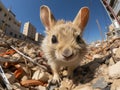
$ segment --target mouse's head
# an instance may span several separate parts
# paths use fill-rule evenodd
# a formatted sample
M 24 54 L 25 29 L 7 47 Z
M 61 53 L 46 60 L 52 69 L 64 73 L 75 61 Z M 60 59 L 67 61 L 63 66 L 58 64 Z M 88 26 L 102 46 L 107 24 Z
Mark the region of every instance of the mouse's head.
M 69 61 L 73 61 L 75 57 L 80 57 L 80 55 L 84 55 L 84 54 L 86 50 L 86 45 L 83 39 L 82 40 L 82 35 L 85 27 L 88 21 L 89 15 L 89 9 L 86 7 L 81 8 L 77 15 L 73 21 L 74 22 L 66 22 L 63 20 L 56 21 L 53 15 L 48 6 L 43 5 L 40 9 L 40 17 L 42 22 L 45 27 L 46 31 L 46 36 L 44 40 L 43 41 L 42 47 L 44 52 L 46 56 L 47 57 L 52 59 L 61 60 L 66 62 Z

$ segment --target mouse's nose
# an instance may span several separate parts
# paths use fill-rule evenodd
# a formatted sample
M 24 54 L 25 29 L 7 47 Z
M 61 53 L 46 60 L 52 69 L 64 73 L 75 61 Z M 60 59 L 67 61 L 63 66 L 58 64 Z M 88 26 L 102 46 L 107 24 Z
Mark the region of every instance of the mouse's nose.
M 68 58 L 72 56 L 73 54 L 72 50 L 71 50 L 67 48 L 68 49 L 63 50 L 63 51 L 62 55 L 66 58 Z

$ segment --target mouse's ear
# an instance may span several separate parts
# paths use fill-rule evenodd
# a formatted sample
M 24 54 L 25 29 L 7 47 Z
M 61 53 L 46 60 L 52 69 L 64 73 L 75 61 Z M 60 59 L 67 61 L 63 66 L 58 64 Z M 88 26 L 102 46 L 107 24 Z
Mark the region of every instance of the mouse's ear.
M 54 26 L 56 21 L 53 15 L 48 6 L 44 5 L 43 4 L 40 8 L 40 18 L 42 22 L 45 27 L 46 30 L 50 30 L 52 26 Z
M 81 31 L 81 35 L 88 21 L 89 15 L 89 8 L 88 7 L 84 7 L 80 9 L 78 13 L 73 22 L 73 24 L 79 27 Z

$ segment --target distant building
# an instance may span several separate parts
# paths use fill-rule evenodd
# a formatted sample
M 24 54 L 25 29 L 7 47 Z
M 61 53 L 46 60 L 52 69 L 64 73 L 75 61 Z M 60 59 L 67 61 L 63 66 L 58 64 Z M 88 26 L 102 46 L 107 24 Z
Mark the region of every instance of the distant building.
M 23 32 L 23 34 L 27 37 L 32 40 L 35 40 L 36 30 L 36 29 L 30 22 L 26 22 L 24 25 Z
M 102 3 L 105 8 L 106 12 L 107 10 L 108 15 L 110 18 L 112 22 L 112 23 L 109 27 L 109 32 L 106 33 L 106 38 L 108 39 L 120 37 L 120 0 L 101 0 Z
M 39 42 L 40 43 L 41 43 L 44 37 L 43 35 L 37 32 L 35 37 L 35 41 Z
M 116 22 L 117 21 L 120 26 L 120 0 L 101 0 L 101 1 L 107 12 L 109 17 L 110 17 L 110 18 L 112 22 Z
M 120 15 L 120 0 L 107 0 L 110 6 L 112 7 L 115 14 L 115 16 L 116 14 L 118 18 Z M 113 17 L 113 19 L 114 19 L 114 18 Z
M 4 31 L 5 33 L 6 34 L 10 36 L 12 36 L 16 38 L 22 38 L 22 34 L 20 33 L 21 23 L 22 22 L 19 22 L 16 18 L 15 14 L 9 9 L 6 9 L 4 5 L 3 5 L 1 1 L 0 2 L 0 29 Z

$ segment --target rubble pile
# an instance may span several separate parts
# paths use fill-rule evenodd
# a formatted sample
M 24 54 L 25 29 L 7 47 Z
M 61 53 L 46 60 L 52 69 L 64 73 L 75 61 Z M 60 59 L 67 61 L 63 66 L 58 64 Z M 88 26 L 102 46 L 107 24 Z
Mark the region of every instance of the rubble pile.
M 50 82 L 48 82 L 52 79 L 52 75 L 51 70 L 47 63 L 47 61 L 44 57 L 44 55 L 41 50 L 40 45 L 35 44 L 25 41 L 20 40 L 6 36 L 4 34 L 1 30 L 0 33 L 0 90 L 120 90 L 120 38 L 115 38 L 108 41 L 105 41 L 101 43 L 95 43 L 88 45 L 88 52 L 83 61 L 81 62 L 79 67 L 74 70 L 74 76 L 70 79 L 67 78 L 67 73 L 66 69 L 62 70 L 60 73 L 62 78 L 61 82 L 57 84 L 53 84 Z

